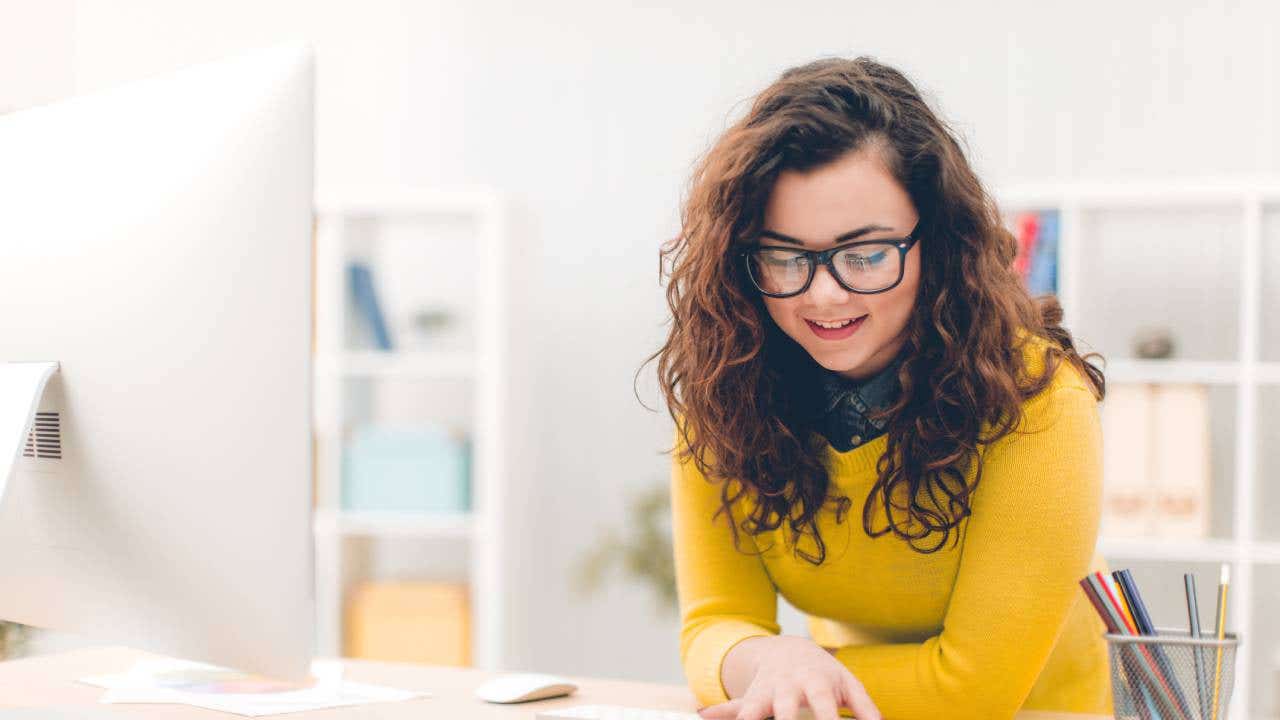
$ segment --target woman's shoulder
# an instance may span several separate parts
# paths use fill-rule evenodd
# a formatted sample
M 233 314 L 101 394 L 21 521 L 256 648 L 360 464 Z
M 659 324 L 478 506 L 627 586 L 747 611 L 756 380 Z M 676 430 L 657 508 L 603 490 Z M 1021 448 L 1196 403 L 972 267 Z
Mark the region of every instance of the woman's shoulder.
M 1064 390 L 1077 389 L 1093 395 L 1092 384 L 1082 371 L 1063 354 L 1054 355 L 1054 349 L 1061 350 L 1054 341 L 1041 335 L 1032 334 L 1021 329 L 1018 334 L 1023 362 L 1024 380 L 1035 380 L 1043 375 L 1050 362 L 1055 363 L 1050 380 L 1042 391 L 1028 400 L 1043 394 L 1053 394 Z
M 1017 425 L 1020 432 L 1033 432 L 1061 424 L 1066 414 L 1081 422 L 1070 422 L 1072 426 L 1082 427 L 1092 425 L 1098 410 L 1098 400 L 1089 377 L 1064 355 L 1050 353 L 1055 346 L 1051 339 L 1027 334 L 1022 348 L 1025 377 L 1022 382 L 1035 381 L 1044 375 L 1049 364 L 1053 364 L 1050 377 L 1042 388 L 1026 397 L 1021 403 L 1022 421 Z

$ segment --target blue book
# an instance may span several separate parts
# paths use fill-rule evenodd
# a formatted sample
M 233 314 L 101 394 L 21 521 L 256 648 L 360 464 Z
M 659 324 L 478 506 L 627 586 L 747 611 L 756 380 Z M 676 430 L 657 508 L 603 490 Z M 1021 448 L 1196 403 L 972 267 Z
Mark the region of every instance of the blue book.
M 355 301 L 357 313 L 364 318 L 372 332 L 376 347 L 382 350 L 392 350 L 392 342 L 377 297 L 370 268 L 365 263 L 353 262 L 348 265 L 349 280 Z
M 1059 226 L 1059 215 L 1057 211 L 1046 211 L 1039 213 L 1039 232 L 1033 256 L 1030 260 L 1027 284 L 1030 295 L 1057 294 L 1057 269 Z

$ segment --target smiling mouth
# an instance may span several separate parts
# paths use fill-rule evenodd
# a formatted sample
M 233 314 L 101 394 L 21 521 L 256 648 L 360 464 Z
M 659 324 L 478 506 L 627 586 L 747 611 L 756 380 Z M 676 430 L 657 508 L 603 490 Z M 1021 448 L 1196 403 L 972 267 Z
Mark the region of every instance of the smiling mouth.
M 825 341 L 844 341 L 859 331 L 870 315 L 864 315 L 858 317 L 832 321 L 805 319 L 806 325 L 815 336 Z

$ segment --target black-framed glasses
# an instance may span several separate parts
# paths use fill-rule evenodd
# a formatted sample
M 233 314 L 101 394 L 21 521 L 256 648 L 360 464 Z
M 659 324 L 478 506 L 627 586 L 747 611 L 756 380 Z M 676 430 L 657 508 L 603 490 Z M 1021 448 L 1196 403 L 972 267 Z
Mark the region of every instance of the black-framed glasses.
M 840 286 L 851 293 L 872 294 L 885 292 L 897 286 L 903 279 L 907 254 L 918 239 L 918 226 L 904 237 L 852 242 L 820 251 L 769 245 L 756 245 L 741 252 L 747 266 L 747 274 L 761 294 L 776 298 L 792 297 L 805 292 L 811 284 L 819 265 L 825 265 Z M 769 237 L 773 234 L 765 231 L 760 237 Z

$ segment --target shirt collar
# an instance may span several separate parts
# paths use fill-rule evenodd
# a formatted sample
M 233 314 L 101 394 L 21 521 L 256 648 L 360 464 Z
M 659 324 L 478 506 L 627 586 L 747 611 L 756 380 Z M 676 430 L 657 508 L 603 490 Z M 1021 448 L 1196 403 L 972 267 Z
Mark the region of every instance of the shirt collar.
M 830 413 L 834 411 L 854 393 L 861 402 L 860 405 L 865 406 L 868 410 L 886 408 L 894 402 L 900 387 L 897 374 L 905 358 L 900 353 L 890 364 L 871 377 L 860 381 L 852 380 L 833 371 L 823 370 L 821 377 L 821 394 L 824 413 Z M 874 422 L 868 416 L 866 420 L 879 429 L 883 429 L 885 421 Z

